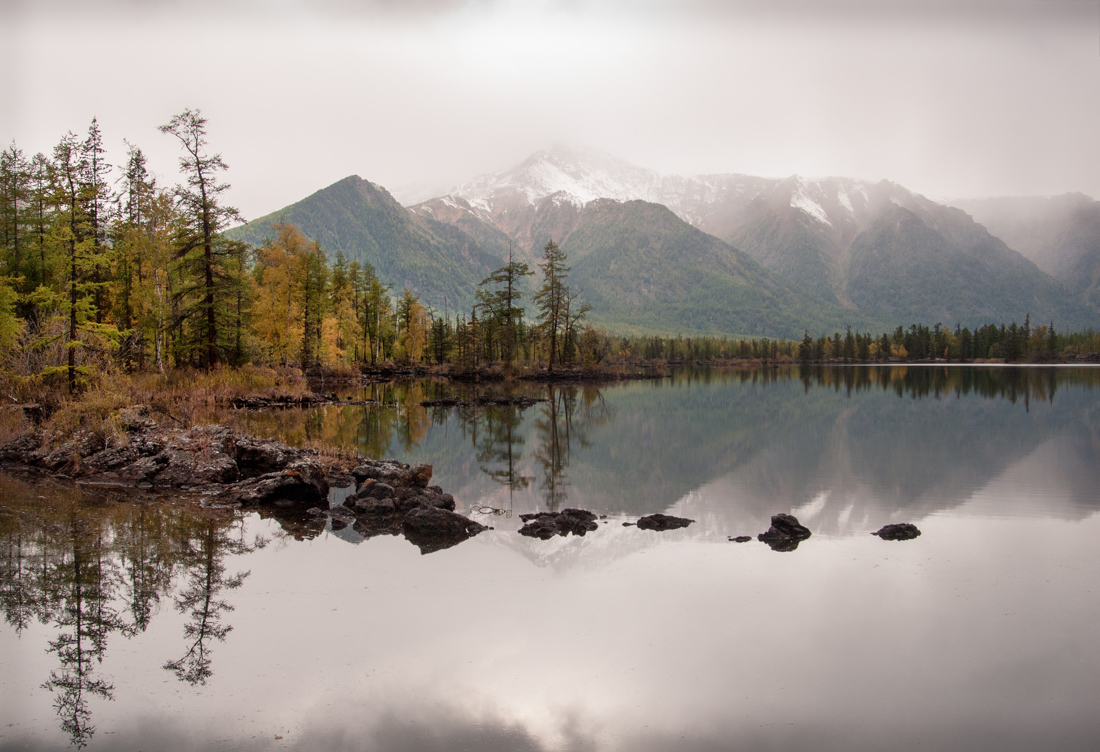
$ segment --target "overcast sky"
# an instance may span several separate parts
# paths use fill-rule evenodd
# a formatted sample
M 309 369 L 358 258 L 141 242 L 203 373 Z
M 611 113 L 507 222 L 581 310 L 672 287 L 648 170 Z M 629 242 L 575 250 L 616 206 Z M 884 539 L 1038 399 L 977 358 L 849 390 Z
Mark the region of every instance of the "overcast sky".
M 274 210 L 354 172 L 397 193 L 412 184 L 447 185 L 510 166 L 554 142 L 600 149 L 642 166 L 677 174 L 736 172 L 759 175 L 835 175 L 892 180 L 936 198 L 1082 191 L 1100 199 L 1100 2 L 1096 0 L 790 0 L 723 2 L 716 0 L 373 0 L 223 0 L 197 1 L 1 0 L 0 139 L 30 152 L 49 151 L 67 130 L 83 135 L 95 115 L 118 163 L 124 155 L 123 138 L 145 149 L 163 180 L 175 182 L 177 145 L 155 128 L 185 108 L 199 108 L 207 116 L 210 147 L 228 162 L 233 202 L 249 219 Z

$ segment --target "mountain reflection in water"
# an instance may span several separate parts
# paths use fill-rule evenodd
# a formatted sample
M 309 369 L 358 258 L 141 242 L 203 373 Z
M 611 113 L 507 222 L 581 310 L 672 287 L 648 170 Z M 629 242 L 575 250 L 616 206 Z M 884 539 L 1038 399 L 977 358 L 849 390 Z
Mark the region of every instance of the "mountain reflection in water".
M 374 386 L 353 396 L 377 402 L 363 406 L 336 406 L 262 414 L 238 412 L 218 416 L 247 431 L 297 444 L 317 444 L 382 458 L 431 462 L 436 482 L 470 506 L 527 511 L 580 507 L 607 514 L 647 514 L 679 509 L 741 531 L 764 530 L 771 513 L 802 509 L 830 533 L 872 529 L 907 516 L 919 517 L 963 503 L 973 492 L 1048 441 L 1067 443 L 1050 475 L 1054 485 L 1071 484 L 1060 512 L 1077 518 L 1097 507 L 1089 482 L 1100 480 L 1096 398 L 1100 372 L 1090 368 L 819 366 L 743 370 L 698 368 L 673 371 L 671 378 L 609 386 L 510 386 L 547 401 L 531 407 L 422 407 L 419 402 L 452 395 L 468 400 L 502 389 L 498 386 L 465 387 L 424 381 Z
M 1099 689 L 1100 666 L 1087 647 L 1100 604 L 1092 588 L 1100 492 L 1099 369 L 855 367 L 738 371 L 682 370 L 668 379 L 612 385 L 514 386 L 545 401 L 532 406 L 423 407 L 423 400 L 494 393 L 501 389 L 418 382 L 372 387 L 373 405 L 216 415 L 251 433 L 435 465 L 435 478 L 467 514 L 495 509 L 494 530 L 430 557 L 387 535 L 351 547 L 321 521 L 216 511 L 0 475 L 0 603 L 6 619 L 0 704 L 21 709 L 0 717 L 0 748 L 52 748 L 47 725 L 75 748 L 205 748 L 224 738 L 243 748 L 286 746 L 303 748 L 716 749 L 736 739 L 747 747 L 1024 749 L 1051 738 L 1059 749 L 1094 748 L 1100 729 L 1087 707 Z M 611 518 L 584 538 L 527 539 L 516 534 L 519 512 L 584 507 Z M 727 535 L 762 533 L 775 512 L 792 512 L 815 533 L 794 553 L 776 554 L 759 543 L 727 544 Z M 697 519 L 687 530 L 653 534 L 620 524 L 656 511 Z M 865 534 L 895 521 L 916 522 L 926 533 L 914 542 L 889 543 Z M 51 719 L 33 715 L 43 702 Z

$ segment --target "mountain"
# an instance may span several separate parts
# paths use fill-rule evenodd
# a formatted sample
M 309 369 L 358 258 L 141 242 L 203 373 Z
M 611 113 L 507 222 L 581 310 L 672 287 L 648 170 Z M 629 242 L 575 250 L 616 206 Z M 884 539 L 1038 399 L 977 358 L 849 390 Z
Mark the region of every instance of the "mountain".
M 1045 197 L 1005 197 L 952 201 L 953 205 L 963 209 L 1007 244 L 1031 260 L 1042 270 L 1063 284 L 1079 301 L 1094 310 L 1100 310 L 1100 202 L 1079 193 Z
M 684 222 L 664 206 L 639 200 L 624 202 L 597 198 L 579 210 L 574 226 L 559 243 L 573 265 L 569 283 L 584 301 L 592 305 L 592 320 L 613 327 L 633 326 L 641 330 L 690 333 L 730 332 L 789 337 L 800 337 L 803 327 L 828 321 L 833 326 L 840 311 L 812 298 L 764 268 L 742 252 Z
M 372 264 L 382 282 L 391 284 L 398 294 L 404 286 L 417 293 L 425 304 L 442 309 L 446 303 L 452 310 L 470 310 L 477 284 L 503 263 L 508 251 L 508 238 L 493 227 L 480 222 L 471 225 L 443 222 L 411 212 L 400 205 L 384 188 L 355 176 L 350 176 L 291 205 L 226 232 L 230 238 L 260 245 L 272 236 L 272 227 L 279 223 L 293 223 L 331 255 L 340 250 L 350 261 Z
M 640 200 L 665 206 L 680 219 L 742 251 L 809 296 L 852 312 L 827 318 L 891 328 L 916 321 L 976 325 L 1023 319 L 1027 312 L 1036 320 L 1053 319 L 1076 327 L 1096 320 L 1095 314 L 1075 301 L 1064 287 L 957 209 L 939 204 L 888 181 L 873 183 L 846 178 L 764 178 L 733 174 L 686 177 L 664 176 L 597 152 L 557 147 L 536 153 L 513 169 L 456 186 L 449 194 L 411 207 L 419 215 L 454 223 L 479 221 L 491 224 L 515 242 L 520 253 L 536 261 L 547 238 L 567 239 L 590 202 L 603 197 L 625 202 Z M 665 245 L 665 252 L 675 254 L 677 249 Z

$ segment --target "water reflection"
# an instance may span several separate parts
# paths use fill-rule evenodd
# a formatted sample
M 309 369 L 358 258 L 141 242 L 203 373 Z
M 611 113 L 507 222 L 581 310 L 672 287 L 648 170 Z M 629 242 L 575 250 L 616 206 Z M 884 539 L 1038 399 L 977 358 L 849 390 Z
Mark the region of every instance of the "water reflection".
M 185 681 L 203 684 L 212 672 L 208 642 L 223 638 L 232 628 L 222 620 L 232 607 L 221 593 L 239 586 L 245 575 L 225 576 L 225 557 L 250 550 L 257 545 L 232 537 L 241 530 L 239 516 L 178 505 L 120 501 L 49 482 L 33 485 L 0 475 L 0 551 L 0 603 L 7 623 L 19 634 L 38 622 L 55 632 L 47 647 L 57 663 L 41 686 L 52 693 L 60 726 L 75 747 L 86 747 L 95 733 L 90 703 L 113 700 L 114 682 L 100 671 L 112 636 L 131 638 L 146 631 L 160 601 L 170 597 L 176 581 L 185 574 L 188 584 L 174 599 L 176 607 L 192 616 L 183 633 L 188 643 L 184 657 L 165 665 Z
M 248 553 L 265 544 L 262 540 L 250 544 L 230 536 L 231 530 L 212 518 L 207 518 L 189 532 L 180 552 L 180 560 L 186 572 L 187 586 L 174 598 L 174 606 L 177 611 L 190 617 L 183 629 L 188 646 L 182 657 L 167 662 L 163 667 L 175 674 L 178 679 L 193 685 L 204 685 L 213 674 L 210 647 L 211 641 L 224 641 L 232 626 L 224 622 L 225 615 L 234 609 L 222 593 L 241 587 L 249 571 L 227 576 L 225 562 L 227 556 Z
M 529 488 L 532 478 L 519 472 L 519 461 L 523 454 L 527 439 L 521 431 L 524 410 L 515 404 L 463 410 L 460 418 L 466 431 L 470 433 L 476 452 L 476 460 L 481 471 L 496 482 L 504 486 L 509 492 L 507 506 L 498 509 L 490 507 L 483 508 L 512 518 L 515 491 Z
M 380 385 L 347 396 L 374 401 L 369 404 L 263 414 L 237 412 L 219 416 L 248 432 L 277 436 L 290 443 L 321 445 L 371 456 L 433 463 L 436 481 L 468 506 L 529 511 L 579 506 L 605 513 L 648 514 L 687 504 L 693 513 L 723 524 L 727 532 L 756 533 L 766 529 L 771 513 L 801 509 L 818 517 L 818 526 L 837 533 L 895 521 L 898 515 L 924 515 L 965 502 L 971 494 L 1050 441 L 1070 435 L 1071 453 L 1058 459 L 1067 478 L 1052 478 L 1051 483 L 1077 482 L 1068 498 L 1082 511 L 1098 504 L 1088 485 L 1099 480 L 1095 397 L 1100 371 L 1087 368 L 897 366 L 678 369 L 669 378 L 610 386 L 453 385 L 430 381 Z M 423 407 L 420 402 L 453 396 L 466 402 L 503 390 L 546 400 L 533 407 Z

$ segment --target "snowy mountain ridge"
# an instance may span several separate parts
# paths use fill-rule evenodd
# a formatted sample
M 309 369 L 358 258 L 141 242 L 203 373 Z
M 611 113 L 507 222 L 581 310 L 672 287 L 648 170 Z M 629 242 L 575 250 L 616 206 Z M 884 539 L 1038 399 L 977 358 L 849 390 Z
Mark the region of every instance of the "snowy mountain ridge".
M 744 211 L 753 201 L 764 200 L 771 204 L 787 203 L 826 228 L 864 222 L 873 203 L 871 197 L 882 184 L 842 177 L 808 178 L 796 175 L 785 178 L 766 178 L 733 173 L 688 176 L 665 175 L 598 151 L 557 145 L 535 153 L 511 169 L 481 176 L 452 188 L 444 195 L 417 205 L 418 212 L 432 214 L 432 204 L 465 209 L 489 223 L 505 212 L 535 207 L 548 198 L 556 205 L 569 204 L 579 209 L 598 198 L 620 201 L 642 200 L 666 206 L 685 221 L 706 231 L 713 214 Z M 899 205 L 912 204 L 913 195 L 899 186 L 886 183 L 894 189 L 889 192 Z

